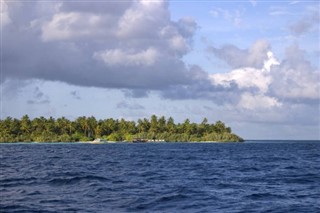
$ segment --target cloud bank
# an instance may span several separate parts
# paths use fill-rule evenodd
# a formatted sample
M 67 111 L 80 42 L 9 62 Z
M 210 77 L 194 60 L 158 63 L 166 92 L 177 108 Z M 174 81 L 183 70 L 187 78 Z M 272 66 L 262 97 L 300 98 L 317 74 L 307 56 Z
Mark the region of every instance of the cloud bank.
M 277 60 L 269 48 L 270 45 L 264 42 L 263 46 L 260 42 L 256 42 L 252 47 L 247 50 L 239 50 L 236 48 L 231 51 L 227 48 L 216 49 L 212 54 L 227 55 L 231 55 L 238 54 L 238 59 L 244 63 L 239 69 L 239 62 L 230 61 L 230 57 L 226 57 L 226 62 L 236 68 L 230 72 L 210 75 L 213 85 L 220 85 L 225 88 L 229 88 L 236 84 L 239 90 L 243 90 L 239 94 L 240 98 L 238 103 L 239 107 L 250 109 L 260 108 L 279 107 L 289 102 L 298 102 L 302 100 L 319 103 L 320 97 L 320 85 L 319 70 L 311 65 L 306 59 L 304 52 L 296 45 L 291 46 L 287 48 L 285 59 L 280 62 Z M 251 60 L 253 55 L 254 60 Z M 268 53 L 263 54 L 264 51 Z
M 16 2 L 2 1 L 5 6 L 1 12 L 4 18 L 3 25 L 3 80 L 16 78 L 21 79 L 40 79 L 54 81 L 61 81 L 80 86 L 91 86 L 107 88 L 146 89 L 161 89 L 171 85 L 182 84 L 189 84 L 192 80 L 185 63 L 180 59 L 191 50 L 192 38 L 197 29 L 197 23 L 191 18 L 183 18 L 175 22 L 171 20 L 167 1 L 149 2 L 151 1 L 142 1 L 99 2 L 98 3 L 57 1 L 53 2 Z
M 158 91 L 161 97 L 168 99 L 202 99 L 211 100 L 218 105 L 225 105 L 247 110 L 266 110 L 272 108 L 280 108 L 290 103 L 302 103 L 319 104 L 319 70 L 308 61 L 303 51 L 296 44 L 288 47 L 284 59 L 279 61 L 273 53 L 270 43 L 266 40 L 258 40 L 245 50 L 231 44 L 220 47 L 212 46 L 208 47 L 207 51 L 210 56 L 221 59 L 230 67 L 230 71 L 226 73 L 206 72 L 200 66 L 187 64 L 183 61 L 183 57 L 192 50 L 193 38 L 198 28 L 196 21 L 189 17 L 184 17 L 174 22 L 170 15 L 167 1 L 153 1 L 135 0 L 131 1 L 75 2 L 62 1 L 44 2 L 40 1 L 28 2 L 19 1 L 11 2 L 2 0 L 1 4 L 3 47 L 3 81 L 14 79 L 26 80 L 31 79 L 39 79 L 47 81 L 59 81 L 74 85 L 107 88 L 117 88 L 123 90 L 126 96 L 138 98 L 147 96 L 149 91 L 153 90 Z M 304 27 L 300 24 L 291 27 L 292 32 L 300 34 L 314 26 L 315 18 L 310 16 L 308 20 L 311 24 Z M 222 10 L 210 11 L 216 17 L 222 16 Z M 124 102 L 118 105 L 123 108 L 139 108 L 136 106 L 129 106 Z M 225 18 L 229 17 L 224 13 Z M 73 96 L 77 97 L 76 92 Z

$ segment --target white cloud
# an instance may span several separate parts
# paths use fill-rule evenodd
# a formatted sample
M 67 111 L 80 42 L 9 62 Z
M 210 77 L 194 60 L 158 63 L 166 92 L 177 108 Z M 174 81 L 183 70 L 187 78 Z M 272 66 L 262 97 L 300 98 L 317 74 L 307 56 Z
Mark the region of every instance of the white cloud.
M 170 17 L 164 1 L 140 1 L 136 2 L 134 6 L 126 10 L 119 20 L 118 25 L 117 35 L 121 38 L 128 38 L 142 35 L 152 37 L 157 36 L 157 29 L 150 30 L 156 26 L 161 28 L 167 24 L 170 19 Z
M 167 1 L 139 1 L 75 2 L 65 1 L 50 4 L 42 1 L 27 2 L 20 2 L 19 7 L 11 17 L 16 27 L 3 32 L 3 46 L 6 50 L 3 57 L 7 59 L 3 64 L 5 71 L 4 78 L 38 79 L 60 81 L 76 85 L 110 88 L 133 89 L 160 89 L 176 84 L 187 84 L 193 79 L 188 73 L 188 68 L 181 58 L 191 50 L 192 40 L 198 24 L 191 18 L 183 18 L 177 21 L 171 20 Z M 12 63 L 13 60 L 19 60 L 19 63 Z M 25 12 L 31 10 L 32 14 Z
M 237 105 L 237 107 L 246 109 L 250 110 L 265 109 L 282 106 L 282 103 L 277 100 L 276 98 L 267 96 L 262 94 L 259 94 L 255 95 L 248 92 L 246 92 L 242 94 L 239 102 Z
M 103 36 L 115 39 L 122 39 L 135 38 L 138 36 L 147 37 L 155 37 L 157 34 L 157 29 L 150 29 L 155 26 L 160 28 L 171 22 L 170 21 L 170 17 L 164 1 L 129 1 L 127 2 L 114 2 L 98 4 L 91 4 L 84 2 L 79 2 L 75 3 L 71 2 L 65 2 L 55 5 L 56 11 L 51 20 L 44 22 L 42 28 L 42 39 L 45 41 L 74 39 L 86 37 L 85 38 L 97 36 L 101 37 Z M 118 14 L 114 12 L 118 10 Z
M 263 67 L 265 71 L 270 72 L 270 71 L 272 67 L 272 66 L 276 65 L 280 65 L 279 61 L 275 58 L 273 53 L 270 51 L 267 52 L 268 60 L 265 60 L 264 65 Z
M 240 49 L 237 47 L 233 45 L 226 45 L 220 48 L 213 47 L 209 47 L 208 50 L 209 52 L 214 54 L 217 57 L 223 60 L 229 65 L 233 68 L 248 67 L 261 68 L 268 56 L 266 52 L 270 50 L 270 43 L 265 40 L 258 40 L 248 49 Z
M 275 76 L 274 77 L 274 81 L 272 83 L 272 90 L 275 95 L 283 99 L 296 100 L 320 100 L 320 70 L 312 66 L 310 62 L 306 60 L 304 51 L 300 49 L 297 45 L 293 45 L 288 47 L 286 51 L 286 60 L 282 61 L 279 66 L 275 67 L 271 70 L 271 75 Z
M 165 2 L 164 0 L 158 0 L 154 1 L 150 0 L 139 0 L 139 3 L 146 7 L 148 7 L 150 9 L 155 9 L 161 7 L 163 7 L 161 6 L 166 3 Z
M 252 88 L 257 90 L 262 93 L 266 93 L 272 80 L 272 77 L 269 72 L 272 66 L 280 65 L 279 63 L 271 51 L 264 53 L 265 56 L 262 55 L 261 49 L 261 45 L 264 51 L 268 45 L 262 45 L 258 42 L 247 52 L 249 53 L 246 59 L 247 61 L 246 63 L 249 65 L 259 64 L 261 59 L 267 57 L 263 64 L 263 67 L 259 69 L 251 67 L 245 67 L 233 70 L 227 73 L 221 73 L 208 75 L 214 85 L 221 85 L 225 87 L 231 87 L 235 82 L 240 89 L 248 89 Z M 234 55 L 231 52 L 230 55 Z
M 167 25 L 161 28 L 158 33 L 159 37 L 165 40 L 169 48 L 169 51 L 175 53 L 173 54 L 183 55 L 190 51 L 191 47 L 190 48 L 190 43 L 192 43 L 190 40 L 195 32 L 197 28 L 197 24 L 196 23 L 193 19 L 189 17 L 186 17 L 181 19 L 174 25 Z
M 169 44 L 171 48 L 171 49 L 175 50 L 181 53 L 184 53 L 188 52 L 189 48 L 189 47 L 186 42 L 184 38 L 182 36 L 178 35 L 173 37 L 169 39 Z
M 269 97 L 267 94 L 269 90 L 269 87 L 273 79 L 273 78 L 270 74 L 270 68 L 273 66 L 279 65 L 279 63 L 274 57 L 272 51 L 267 52 L 268 59 L 264 61 L 264 66 L 260 69 L 250 67 L 240 68 L 227 73 L 211 74 L 209 77 L 213 85 L 220 86 L 218 85 L 228 88 L 232 87 L 235 83 L 238 86 L 240 94 L 240 98 L 237 106 L 252 110 L 259 108 L 266 108 L 278 106 L 281 106 L 281 103 L 274 97 Z
M 226 92 L 236 85 L 238 87 L 238 91 L 231 90 L 233 92 L 237 92 L 241 98 L 238 101 L 237 107 L 253 110 L 261 108 L 278 107 L 282 106 L 286 102 L 301 102 L 302 99 L 306 103 L 320 100 L 320 71 L 313 67 L 305 58 L 304 52 L 298 46 L 294 45 L 287 49 L 286 58 L 280 62 L 276 59 L 271 51 L 268 51 L 264 54 L 268 57 L 260 68 L 246 67 L 236 69 L 226 73 L 210 74 L 211 83 L 215 86 L 221 86 L 225 88 Z M 248 55 L 243 58 L 247 59 L 256 52 L 261 53 L 261 49 L 266 49 L 264 44 L 262 48 L 255 44 L 254 47 L 247 51 Z M 256 63 L 249 62 L 247 63 L 252 65 Z M 262 56 L 256 57 L 260 60 Z M 225 58 L 225 60 L 230 60 L 229 58 Z M 232 55 L 234 54 L 227 54 L 227 56 Z
M 248 52 L 249 53 L 246 60 L 249 65 L 253 65 L 254 67 L 258 67 L 261 63 L 261 61 L 265 62 L 268 58 L 266 58 L 266 54 L 268 57 L 271 56 L 265 53 L 270 51 L 267 51 L 270 49 L 270 45 L 267 41 L 263 40 L 258 40 L 251 46 Z
M 148 49 L 140 51 L 141 52 L 133 52 L 125 51 L 120 49 L 104 50 L 106 51 L 95 52 L 93 55 L 94 58 L 98 60 L 102 60 L 103 62 L 109 66 L 141 66 L 149 66 L 154 64 L 157 60 L 159 56 L 159 55 L 158 51 L 154 48 L 153 47 L 149 47 Z
M 63 40 L 68 40 L 92 36 L 103 35 L 108 35 L 108 29 L 102 29 L 100 28 L 107 24 L 105 20 L 106 17 L 88 13 L 72 12 L 64 13 L 66 12 L 61 12 L 54 15 L 50 21 L 43 24 L 42 29 L 42 38 L 44 41 Z
M 210 77 L 211 80 L 214 85 L 221 85 L 225 87 L 231 87 L 233 83 L 236 83 L 239 87 L 241 89 L 245 89 L 255 88 L 262 92 L 266 93 L 271 82 L 271 78 L 268 74 L 268 73 L 263 72 L 263 70 L 259 70 L 254 68 L 248 68 L 250 67 L 246 68 L 243 68 L 237 69 L 227 73 L 211 74 Z

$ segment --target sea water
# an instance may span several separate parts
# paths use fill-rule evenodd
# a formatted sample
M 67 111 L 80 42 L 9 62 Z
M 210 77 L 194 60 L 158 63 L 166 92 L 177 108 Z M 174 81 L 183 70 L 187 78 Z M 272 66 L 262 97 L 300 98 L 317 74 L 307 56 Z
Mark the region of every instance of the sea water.
M 250 141 L 243 143 L 158 143 L 136 144 L 119 143 L 113 144 L 81 144 L 77 143 L 51 144 L 0 144 L 0 212 L 247 212 L 320 212 L 320 142 L 304 141 Z

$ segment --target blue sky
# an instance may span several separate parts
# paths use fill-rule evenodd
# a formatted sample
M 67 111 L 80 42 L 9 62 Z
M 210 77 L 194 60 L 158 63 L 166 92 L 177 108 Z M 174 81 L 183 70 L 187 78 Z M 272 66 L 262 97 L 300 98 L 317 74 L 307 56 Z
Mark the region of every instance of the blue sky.
M 1 0 L 1 119 L 8 116 L 20 118 L 26 113 L 31 117 L 41 116 L 66 117 L 72 120 L 79 116 L 94 116 L 101 119 L 110 117 L 134 120 L 155 114 L 159 116 L 173 117 L 176 122 L 182 122 L 187 118 L 194 122 L 201 122 L 205 116 L 211 123 L 221 119 L 238 134 L 247 139 L 320 139 L 320 90 L 320 70 L 319 13 L 320 5 L 318 1 L 151 1 L 144 0 L 122 1 L 18 1 Z

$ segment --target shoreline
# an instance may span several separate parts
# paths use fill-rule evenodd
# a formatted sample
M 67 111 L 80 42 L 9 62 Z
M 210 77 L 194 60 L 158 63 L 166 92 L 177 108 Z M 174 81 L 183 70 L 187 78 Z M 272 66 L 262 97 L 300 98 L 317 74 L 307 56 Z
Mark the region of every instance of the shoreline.
M 65 142 L 59 141 L 61 142 L 55 141 L 50 141 L 40 142 L 36 141 L 24 142 L 19 141 L 15 142 L 0 142 L 0 144 L 114 144 L 118 143 L 125 144 L 150 144 L 169 143 L 241 143 L 245 142 L 245 140 L 243 141 L 156 141 L 140 142 L 122 141 L 108 141 L 104 142 L 86 141 L 74 141 L 76 142 L 68 141 L 63 141 Z

